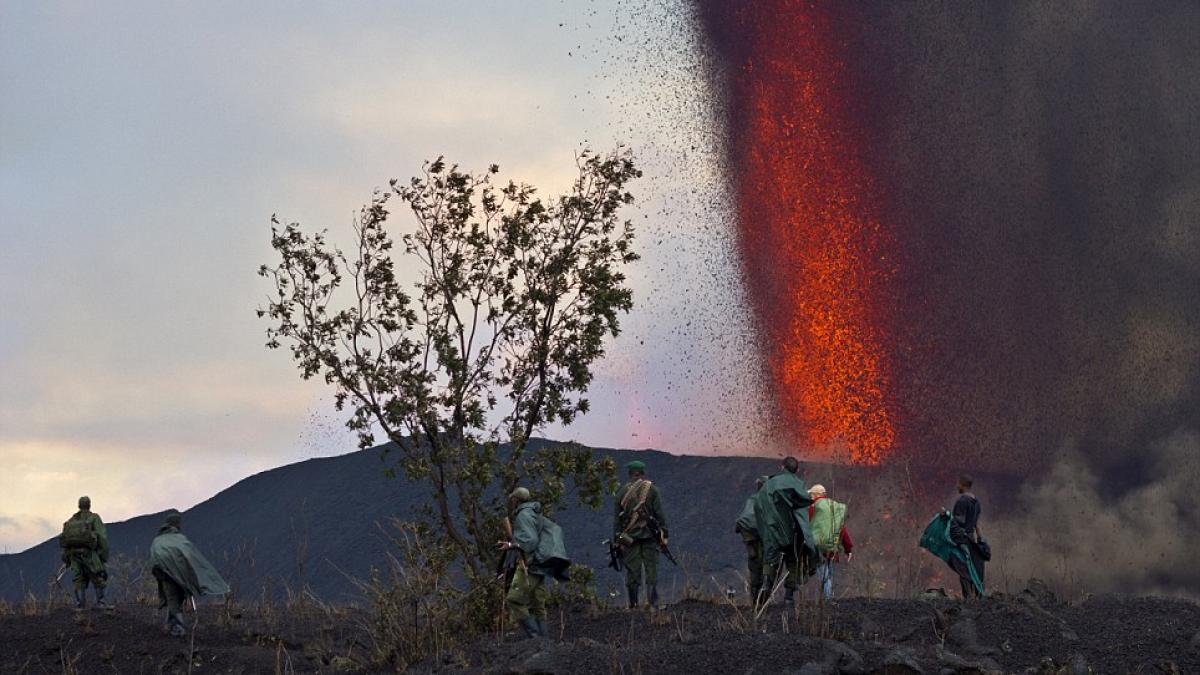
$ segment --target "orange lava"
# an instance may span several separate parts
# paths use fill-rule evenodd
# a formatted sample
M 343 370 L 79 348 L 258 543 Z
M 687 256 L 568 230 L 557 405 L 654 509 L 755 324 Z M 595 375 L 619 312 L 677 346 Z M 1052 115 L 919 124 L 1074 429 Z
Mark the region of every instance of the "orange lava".
M 738 28 L 750 42 L 740 67 L 731 76 L 731 104 L 742 111 L 734 115 L 733 144 L 742 260 L 764 347 L 768 377 L 780 420 L 802 445 L 824 460 L 844 458 L 843 447 L 853 463 L 879 464 L 894 451 L 897 423 L 889 365 L 889 285 L 894 274 L 885 254 L 891 249 L 888 231 L 881 224 L 870 175 L 856 155 L 856 136 L 846 97 L 850 95 L 836 25 L 817 3 L 789 0 L 769 0 L 737 12 Z

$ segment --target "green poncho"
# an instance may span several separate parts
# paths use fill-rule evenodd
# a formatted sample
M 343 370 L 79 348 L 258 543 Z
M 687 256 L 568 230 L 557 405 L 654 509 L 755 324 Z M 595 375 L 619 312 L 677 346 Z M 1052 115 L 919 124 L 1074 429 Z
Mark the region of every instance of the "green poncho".
M 768 479 L 754 497 L 754 510 L 757 532 L 762 541 L 766 560 L 773 560 L 786 552 L 794 550 L 799 555 L 807 552 L 815 556 L 816 551 L 814 539 L 810 530 L 807 508 L 812 503 L 805 482 L 795 474 L 783 472 Z
M 568 580 L 567 571 L 571 563 L 567 556 L 561 527 L 541 514 L 541 504 L 535 501 L 527 501 L 518 506 L 513 521 L 513 541 L 521 550 L 525 558 L 530 573 L 542 576 L 548 575 L 563 581 Z
M 228 593 L 230 589 L 225 581 L 217 571 L 178 529 L 170 526 L 161 529 L 150 545 L 151 564 L 174 581 L 191 596 L 218 595 Z
M 964 562 L 967 569 L 970 573 L 972 583 L 981 595 L 984 591 L 983 584 L 979 578 L 972 562 L 972 558 L 966 546 L 954 543 L 950 535 L 952 517 L 950 513 L 943 511 L 934 516 L 925 530 L 919 542 L 919 546 L 928 550 L 934 555 L 948 564 L 951 564 L 951 559 L 956 558 Z
M 743 508 L 735 524 L 735 532 L 750 536 L 753 539 L 758 539 L 757 523 L 754 510 L 755 498 L 756 497 L 752 496 L 747 499 Z

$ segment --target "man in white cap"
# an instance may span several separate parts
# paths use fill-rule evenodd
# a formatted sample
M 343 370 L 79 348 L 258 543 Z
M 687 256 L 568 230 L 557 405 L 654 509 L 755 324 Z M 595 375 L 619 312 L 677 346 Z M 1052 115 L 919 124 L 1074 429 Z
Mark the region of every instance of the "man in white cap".
M 816 574 L 825 600 L 833 600 L 833 565 L 840 560 L 840 553 L 845 552 L 847 563 L 852 559 L 853 543 L 845 524 L 847 510 L 846 505 L 828 498 L 826 489 L 823 485 L 815 484 L 808 490 L 813 502 L 809 507 L 809 517 L 814 537 L 821 555 L 821 559 Z

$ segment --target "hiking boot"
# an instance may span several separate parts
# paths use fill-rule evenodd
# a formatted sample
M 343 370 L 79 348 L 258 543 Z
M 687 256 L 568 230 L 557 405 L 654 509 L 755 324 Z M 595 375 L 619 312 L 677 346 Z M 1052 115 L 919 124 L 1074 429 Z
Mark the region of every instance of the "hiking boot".
M 85 608 L 86 604 L 86 598 L 84 589 L 75 589 L 74 592 L 74 597 L 76 604 L 76 609 L 81 610 Z
M 544 638 L 548 636 L 546 625 L 544 619 L 538 618 L 536 620 L 538 628 L 540 635 Z
M 639 587 L 635 585 L 628 587 L 629 608 L 633 609 L 637 607 L 639 603 Z
M 169 614 L 167 623 L 169 634 L 174 637 L 182 637 L 186 635 L 187 631 L 184 625 L 182 614 Z
M 650 608 L 657 609 L 659 605 L 658 602 L 658 596 L 657 589 L 655 585 L 651 585 L 648 590 L 649 599 L 648 597 Z
M 525 631 L 528 637 L 536 639 L 542 637 L 541 627 L 538 620 L 531 616 L 528 616 L 521 620 L 520 624 Z
M 96 588 L 95 591 L 97 608 L 106 609 L 113 609 L 114 607 L 111 603 L 106 600 L 104 588 Z

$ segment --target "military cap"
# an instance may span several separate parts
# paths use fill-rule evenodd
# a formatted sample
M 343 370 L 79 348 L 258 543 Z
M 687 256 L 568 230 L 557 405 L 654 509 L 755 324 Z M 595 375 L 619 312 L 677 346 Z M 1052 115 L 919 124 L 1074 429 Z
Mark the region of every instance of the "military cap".
M 636 471 L 643 472 L 645 471 L 646 467 L 645 463 L 639 460 L 634 460 L 627 463 L 626 467 L 628 472 L 632 472 Z
M 177 511 L 171 511 L 166 518 L 166 525 L 172 527 L 180 527 L 182 523 L 182 519 L 181 514 Z

